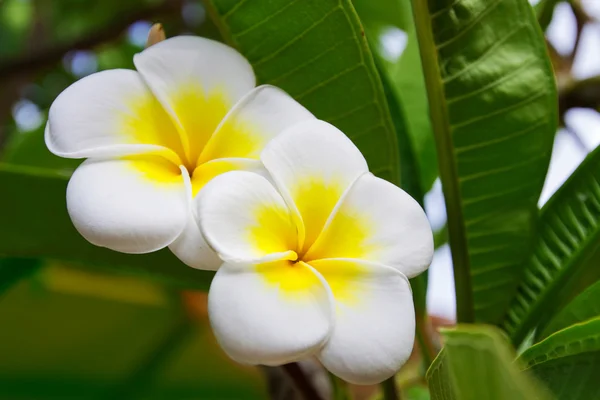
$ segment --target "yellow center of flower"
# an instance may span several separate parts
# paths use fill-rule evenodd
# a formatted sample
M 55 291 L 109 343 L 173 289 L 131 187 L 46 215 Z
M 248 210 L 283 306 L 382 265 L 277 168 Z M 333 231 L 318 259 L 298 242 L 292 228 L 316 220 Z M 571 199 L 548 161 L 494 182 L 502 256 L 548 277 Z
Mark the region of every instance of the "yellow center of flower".
M 177 88 L 170 94 L 172 114 L 176 117 L 170 116 L 155 97 L 147 96 L 132 99 L 132 112 L 122 117 L 124 132 L 130 132 L 132 142 L 158 145 L 171 151 L 161 152 L 159 156 L 147 156 L 137 157 L 142 160 L 131 164 L 146 177 L 156 182 L 168 183 L 180 181 L 182 165 L 191 178 L 194 195 L 209 181 L 217 175 L 239 168 L 239 158 L 257 159 L 264 144 L 259 135 L 254 135 L 252 126 L 245 121 L 240 121 L 233 118 L 224 122 L 217 133 L 217 129 L 233 105 L 222 90 L 217 88 L 206 94 L 202 87 L 193 84 Z M 158 157 L 164 160 L 157 161 Z
M 372 234 L 373 226 L 360 210 L 340 209 L 330 217 L 344 190 L 343 185 L 313 177 L 300 182 L 293 191 L 292 195 L 301 218 L 294 218 L 286 207 L 280 204 L 261 204 L 254 209 L 255 223 L 248 227 L 247 236 L 258 254 L 279 254 L 277 261 L 262 263 L 257 266 L 257 270 L 269 285 L 277 285 L 282 293 L 294 297 L 301 297 L 317 285 L 321 285 L 320 281 L 310 269 L 311 266 L 324 277 L 337 300 L 349 302 L 355 301 L 353 287 L 358 277 L 367 272 L 361 264 L 345 259 L 364 259 L 366 254 L 376 250 L 376 245 L 369 243 L 367 239 Z

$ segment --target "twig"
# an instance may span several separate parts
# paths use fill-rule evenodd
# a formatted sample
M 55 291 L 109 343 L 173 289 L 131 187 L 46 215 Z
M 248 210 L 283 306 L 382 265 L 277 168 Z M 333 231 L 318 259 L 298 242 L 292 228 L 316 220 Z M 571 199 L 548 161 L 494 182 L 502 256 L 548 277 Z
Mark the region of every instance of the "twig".
M 296 363 L 290 363 L 282 366 L 282 370 L 286 373 L 293 383 L 299 392 L 301 393 L 305 400 L 323 400 L 319 394 L 308 379 L 302 370 L 300 366 Z
M 181 0 L 176 1 L 168 0 L 161 3 L 148 7 L 135 10 L 123 17 L 117 18 L 112 22 L 101 29 L 90 32 L 88 34 L 66 43 L 50 48 L 41 49 L 18 58 L 0 64 L 0 79 L 4 79 L 10 75 L 18 75 L 33 72 L 51 66 L 60 61 L 65 54 L 72 50 L 79 50 L 92 48 L 98 45 L 115 39 L 122 35 L 125 30 L 133 23 L 140 20 L 151 19 L 159 15 L 179 13 L 181 6 Z
M 395 378 L 395 376 L 394 376 L 390 378 L 381 383 L 381 385 L 383 392 L 383 399 L 388 400 L 400 400 L 400 397 L 396 387 Z

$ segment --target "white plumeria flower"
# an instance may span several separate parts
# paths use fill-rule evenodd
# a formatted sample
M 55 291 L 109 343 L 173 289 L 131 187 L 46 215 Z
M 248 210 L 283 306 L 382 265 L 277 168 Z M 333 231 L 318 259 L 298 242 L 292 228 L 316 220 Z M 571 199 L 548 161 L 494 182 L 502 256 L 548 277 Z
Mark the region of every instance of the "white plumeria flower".
M 347 381 L 359 384 L 377 383 L 395 374 L 410 355 L 414 341 L 415 319 L 409 279 L 424 271 L 430 264 L 433 253 L 433 236 L 427 219 L 419 204 L 401 189 L 371 174 L 361 153 L 344 134 L 326 122 L 314 120 L 297 124 L 272 140 L 260 156 L 273 181 L 252 172 L 227 172 L 211 181 L 194 202 L 198 222 L 208 242 L 224 261 L 213 280 L 209 293 L 209 312 L 211 323 L 220 344 L 230 357 L 242 363 L 280 365 L 314 355 L 332 372 Z
M 156 44 L 136 55 L 134 61 L 137 71 L 123 69 L 103 71 L 81 79 L 62 92 L 51 106 L 45 136 L 47 147 L 56 155 L 71 158 L 88 158 L 73 174 L 67 189 L 68 211 L 77 230 L 91 243 L 126 253 L 146 253 L 168 246 L 183 261 L 196 268 L 216 269 L 221 261 L 206 244 L 191 215 L 191 200 L 208 181 L 218 174 L 233 170 L 262 170 L 259 156 L 267 142 L 285 128 L 303 120 L 314 118 L 309 112 L 281 90 L 270 86 L 255 87 L 255 76 L 248 61 L 232 48 L 214 41 L 197 37 L 179 36 Z

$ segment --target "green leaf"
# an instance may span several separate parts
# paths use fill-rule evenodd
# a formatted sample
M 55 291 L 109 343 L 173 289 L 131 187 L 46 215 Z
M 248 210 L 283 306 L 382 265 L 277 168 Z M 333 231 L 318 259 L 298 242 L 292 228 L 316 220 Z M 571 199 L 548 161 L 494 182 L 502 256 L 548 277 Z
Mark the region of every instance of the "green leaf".
M 592 318 L 600 316 L 600 280 L 589 287 L 579 295 L 564 308 L 552 318 L 550 322 L 539 336 L 541 338 L 545 338 L 551 334 L 574 324 L 582 322 Z
M 600 369 L 600 318 L 596 318 L 586 322 L 574 325 L 560 331 L 550 336 L 543 341 L 531 347 L 522 354 L 519 359 L 526 370 L 530 371 L 542 380 L 555 395 L 558 400 L 581 400 L 596 399 L 600 390 L 600 381 L 597 376 Z
M 0 296 L 15 283 L 37 271 L 41 265 L 41 261 L 37 259 L 6 258 L 3 259 L 0 258 Z
M 555 83 L 542 34 L 527 0 L 413 0 L 413 10 L 428 94 L 431 118 L 436 142 L 440 174 L 445 197 L 457 295 L 457 318 L 463 322 L 475 321 L 499 323 L 515 290 L 521 272 L 520 266 L 529 254 L 538 212 L 536 206 L 549 162 L 553 139 L 557 124 L 557 99 Z
M 266 399 L 265 385 L 257 369 L 241 366 L 230 360 L 216 344 L 206 318 L 201 315 L 191 324 L 182 324 L 187 318 L 179 297 L 175 297 L 160 286 L 130 278 L 74 270 L 52 264 L 39 271 L 33 282 L 24 279 L 5 293 L 0 304 L 2 327 L 0 333 L 0 399 L 55 399 L 191 399 L 214 400 L 237 399 Z
M 39 128 L 28 132 L 17 132 L 11 136 L 2 153 L 1 161 L 8 164 L 32 167 L 37 167 L 63 171 L 66 173 L 73 172 L 82 161 L 77 159 L 71 159 L 59 157 L 51 153 L 46 146 L 44 140 L 44 134 L 45 124 L 42 124 Z
M 380 81 L 357 16 L 349 0 L 292 1 L 286 0 L 207 0 L 208 11 L 227 42 L 235 47 L 250 61 L 260 83 L 277 85 L 286 91 L 318 117 L 335 125 L 350 137 L 364 154 L 372 172 L 381 177 L 398 184 L 400 177 L 398 147 Z
M 520 371 L 513 363 L 514 357 L 514 351 L 508 343 L 504 334 L 497 328 L 485 325 L 459 325 L 454 329 L 441 331 L 445 344 L 443 351 L 439 354 L 427 373 L 427 379 L 431 393 L 432 400 L 520 400 L 545 399 L 549 398 L 545 390 L 528 376 Z
M 382 68 L 389 75 L 390 86 L 404 110 L 404 119 L 407 131 L 412 142 L 423 190 L 428 192 L 438 175 L 438 171 L 434 140 L 430 122 L 426 91 L 416 34 L 412 18 L 412 9 L 409 1 L 398 0 L 354 0 L 355 5 L 375 54 L 379 54 Z M 392 27 L 402 30 L 407 36 L 407 44 L 399 59 L 393 61 L 385 59 L 385 54 L 382 43 L 382 34 Z M 400 154 L 401 163 L 403 163 L 402 154 Z
M 400 58 L 397 62 L 389 67 L 389 72 L 394 83 L 394 88 L 406 111 L 408 130 L 417 156 L 422 187 L 424 191 L 429 191 L 439 174 L 435 143 L 429 113 L 429 107 L 420 54 L 415 28 L 411 27 L 408 31 L 407 46 Z
M 535 12 L 539 23 L 542 30 L 546 30 L 552 20 L 554 12 L 556 5 L 562 0 L 540 0 L 534 7 Z
M 66 209 L 66 188 L 68 180 L 67 176 L 41 169 L 18 167 L 0 164 L 0 185 L 2 192 L 0 199 L 0 255 L 10 257 L 40 257 L 79 263 L 85 263 L 87 267 L 100 267 L 126 273 L 135 274 L 184 288 L 207 289 L 214 273 L 192 269 L 183 264 L 167 250 L 143 255 L 129 255 L 94 246 L 81 237 L 72 224 Z
M 540 218 L 539 235 L 512 304 L 507 314 L 503 325 L 515 344 L 523 340 L 529 331 L 565 305 L 586 287 L 600 278 L 600 271 L 598 264 L 600 257 L 600 146 L 586 157 L 577 169 L 543 207 Z

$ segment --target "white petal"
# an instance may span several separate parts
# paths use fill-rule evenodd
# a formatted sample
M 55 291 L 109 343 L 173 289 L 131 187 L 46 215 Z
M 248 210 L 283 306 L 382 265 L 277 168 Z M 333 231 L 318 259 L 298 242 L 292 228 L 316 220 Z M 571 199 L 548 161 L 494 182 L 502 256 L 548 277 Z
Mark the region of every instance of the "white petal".
M 266 144 L 275 136 L 299 122 L 316 118 L 311 113 L 282 90 L 269 85 L 264 85 L 256 88 L 239 101 L 225 118 L 203 151 L 200 159 L 202 163 L 208 160 L 229 157 L 241 157 L 258 159 Z
M 268 173 L 264 168 L 263 164 L 258 160 L 243 158 L 222 158 L 220 159 L 212 160 L 199 165 L 194 171 L 191 180 L 193 191 L 193 196 L 195 197 L 203 187 L 215 177 L 226 172 L 233 171 L 248 171 L 257 173 L 266 177 L 269 177 Z
M 327 281 L 332 290 L 336 308 L 335 326 L 329 340 L 320 352 L 319 358 L 325 367 L 336 375 L 349 382 L 362 385 L 379 383 L 395 374 L 410 356 L 414 344 L 415 320 L 411 289 L 407 278 L 395 269 L 379 264 L 353 260 L 336 259 L 314 261 L 310 263 Z
M 134 64 L 152 90 L 177 123 L 188 144 L 187 152 L 189 161 L 195 161 L 218 125 L 234 104 L 255 86 L 255 78 L 251 67 L 247 60 L 234 49 L 221 43 L 204 38 L 189 36 L 177 36 L 153 45 L 134 57 Z
M 79 166 L 72 176 L 67 189 L 67 205 L 70 216 L 76 228 L 87 240 L 96 245 L 127 253 L 144 253 L 157 250 L 168 245 L 179 236 L 188 221 L 190 213 L 191 186 L 186 172 L 158 157 L 138 156 L 125 159 L 105 160 L 88 160 Z
M 212 250 L 205 240 L 194 218 L 190 215 L 189 220 L 183 231 L 176 240 L 169 245 L 169 249 L 184 263 L 193 268 L 204 270 L 211 270 L 216 271 L 222 263 L 222 261 L 214 250 Z
M 272 176 L 284 198 L 298 211 L 302 219 L 305 238 L 303 248 L 307 249 L 317 237 L 330 214 L 344 192 L 359 176 L 368 171 L 367 163 L 358 149 L 341 131 L 326 122 L 318 120 L 311 120 L 297 124 L 272 140 L 261 154 L 261 159 Z
M 208 303 L 210 322 L 219 343 L 230 357 L 240 362 L 252 364 L 279 365 L 300 359 L 317 351 L 328 337 L 332 326 L 332 304 L 331 293 L 319 275 L 315 273 L 310 266 L 302 263 L 293 264 L 285 260 L 259 265 L 225 263 L 218 271 L 211 284 Z
M 262 176 L 251 172 L 234 171 L 222 174 L 210 181 L 197 196 L 195 204 L 197 221 L 207 241 L 219 254 L 223 260 L 249 261 L 262 259 L 267 256 L 280 255 L 287 259 L 294 259 L 297 240 L 296 230 L 289 209 L 282 198 L 270 182 Z
M 305 260 L 328 258 L 350 258 L 378 262 L 395 268 L 410 278 L 414 277 L 427 269 L 431 262 L 433 254 L 433 235 L 425 213 L 416 201 L 401 189 L 392 184 L 369 173 L 360 177 L 350 189 L 338 206 L 319 238 L 305 256 Z
M 169 117 L 147 87 L 137 72 L 130 70 L 109 70 L 93 74 L 76 82 L 63 91 L 56 99 L 50 107 L 48 123 L 46 127 L 45 140 L 50 151 L 60 156 L 74 158 L 114 156 L 152 152 L 162 152 L 175 161 L 177 157 L 169 148 L 177 151 L 181 146 L 179 136 Z

